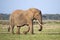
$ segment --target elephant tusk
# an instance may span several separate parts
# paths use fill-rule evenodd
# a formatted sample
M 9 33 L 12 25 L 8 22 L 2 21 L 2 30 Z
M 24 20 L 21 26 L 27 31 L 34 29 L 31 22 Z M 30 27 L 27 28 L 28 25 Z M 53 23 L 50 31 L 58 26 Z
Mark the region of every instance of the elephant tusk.
M 39 25 L 42 25 L 38 20 L 37 21 Z

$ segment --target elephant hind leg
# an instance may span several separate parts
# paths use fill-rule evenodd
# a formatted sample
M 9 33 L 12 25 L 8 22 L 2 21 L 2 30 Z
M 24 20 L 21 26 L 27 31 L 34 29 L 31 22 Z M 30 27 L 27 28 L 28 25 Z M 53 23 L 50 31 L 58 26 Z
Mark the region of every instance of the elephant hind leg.
M 14 26 L 11 26 L 11 31 L 13 35 L 14 33 Z
M 20 34 L 20 26 L 17 26 L 17 32 L 15 33 Z
M 25 31 L 23 31 L 24 34 L 28 34 L 26 33 L 29 32 L 30 28 L 28 25 L 28 29 Z
M 10 32 L 10 25 L 8 28 L 8 32 Z
M 8 30 L 9 33 L 11 28 L 11 34 L 12 32 L 14 35 L 14 26 L 11 25 L 11 27 L 9 25 Z

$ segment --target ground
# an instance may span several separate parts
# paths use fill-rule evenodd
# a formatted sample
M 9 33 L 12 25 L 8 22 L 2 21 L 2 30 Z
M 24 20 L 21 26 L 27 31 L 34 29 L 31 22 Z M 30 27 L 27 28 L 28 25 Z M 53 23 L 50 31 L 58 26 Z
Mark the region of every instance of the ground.
M 7 31 L 7 29 L 9 25 L 6 25 L 0 24 L 0 40 L 60 40 L 60 22 L 58 22 L 60 21 L 56 22 L 55 21 L 51 22 L 50 21 L 43 24 L 43 30 L 39 32 L 38 29 L 39 29 L 39 25 L 38 24 L 34 24 L 34 33 L 36 34 L 33 35 L 29 33 L 25 35 L 23 34 L 22 34 L 24 30 L 28 29 L 27 28 L 27 26 L 22 27 L 21 30 L 21 34 L 17 35 L 19 34 L 12 34 L 11 33 Z M 15 26 L 14 31 L 16 33 L 16 29 L 17 29 Z

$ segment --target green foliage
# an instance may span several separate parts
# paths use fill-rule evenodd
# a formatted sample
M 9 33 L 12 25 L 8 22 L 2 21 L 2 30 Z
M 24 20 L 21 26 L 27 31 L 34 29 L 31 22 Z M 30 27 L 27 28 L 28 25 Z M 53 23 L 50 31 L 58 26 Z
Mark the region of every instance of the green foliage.
M 44 19 L 42 20 L 60 20 L 60 14 L 43 14 L 42 18 Z M 10 15 L 11 14 L 0 14 L 0 20 L 8 20 Z
M 4 25 L 8 25 L 9 23 L 9 21 L 7 20 L 0 20 L 0 24 Z
M 43 17 L 44 20 L 60 20 L 60 14 L 44 14 Z
M 0 20 L 8 20 L 10 15 L 11 14 L 0 14 Z

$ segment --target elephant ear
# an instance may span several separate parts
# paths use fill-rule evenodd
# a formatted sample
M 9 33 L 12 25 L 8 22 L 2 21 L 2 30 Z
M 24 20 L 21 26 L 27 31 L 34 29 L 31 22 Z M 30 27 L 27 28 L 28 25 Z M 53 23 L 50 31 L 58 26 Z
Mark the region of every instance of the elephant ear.
M 30 8 L 29 11 L 33 13 L 33 16 L 35 16 L 40 13 L 40 10 L 39 10 L 35 8 Z

